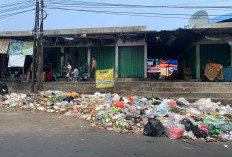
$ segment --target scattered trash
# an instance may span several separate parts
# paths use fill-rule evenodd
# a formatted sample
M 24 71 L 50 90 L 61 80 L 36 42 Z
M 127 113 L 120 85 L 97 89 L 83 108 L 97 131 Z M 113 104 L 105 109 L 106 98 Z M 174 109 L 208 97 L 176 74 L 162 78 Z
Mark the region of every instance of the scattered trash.
M 110 94 L 112 93 L 103 94 L 98 92 L 93 95 L 79 94 L 74 92 L 70 93 L 59 91 L 43 91 L 45 92 L 27 94 L 19 93 L 12 93 L 8 95 L 4 95 L 0 97 L 0 107 L 5 108 L 11 108 L 35 111 L 42 111 L 52 113 L 58 113 L 83 119 L 89 122 L 91 126 L 101 129 L 105 129 L 126 134 L 127 133 L 143 134 L 147 136 L 157 137 L 165 134 L 168 137 L 172 139 L 177 139 L 181 138 L 190 140 L 203 139 L 207 142 L 226 141 L 232 140 L 232 108 L 228 105 L 223 105 L 219 102 L 215 103 L 210 100 L 212 99 L 201 99 L 191 104 L 185 98 L 180 98 L 176 100 L 155 98 L 147 98 L 139 96 L 122 97 L 117 94 Z

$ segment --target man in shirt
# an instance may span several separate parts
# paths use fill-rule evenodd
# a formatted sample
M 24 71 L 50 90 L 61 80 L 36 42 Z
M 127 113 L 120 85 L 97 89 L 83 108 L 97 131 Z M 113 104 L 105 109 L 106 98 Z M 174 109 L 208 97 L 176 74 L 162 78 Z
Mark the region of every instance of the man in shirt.
M 96 75 L 97 63 L 95 59 L 95 56 L 92 56 L 92 69 L 91 67 L 92 78 L 94 78 L 94 81 L 96 79 L 95 76 Z

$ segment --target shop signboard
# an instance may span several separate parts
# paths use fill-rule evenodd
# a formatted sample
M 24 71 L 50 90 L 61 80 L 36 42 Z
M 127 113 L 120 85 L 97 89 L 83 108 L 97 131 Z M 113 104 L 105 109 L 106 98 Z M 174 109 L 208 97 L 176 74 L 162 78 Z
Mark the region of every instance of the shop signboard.
M 8 67 L 24 67 L 25 59 L 26 56 L 24 55 L 9 55 L 9 58 Z
M 22 53 L 23 45 L 24 45 L 22 41 L 12 40 L 10 42 L 9 51 L 8 49 L 8 54 L 20 55 L 24 54 Z
M 107 69 L 103 70 L 97 70 L 96 73 L 96 88 L 106 88 L 113 87 L 114 85 L 114 69 Z
M 24 42 L 24 44 L 22 50 L 23 55 L 33 55 L 33 45 L 34 47 L 33 42 Z
M 7 54 L 7 53 L 9 46 L 10 40 L 8 39 L 0 39 L 0 54 Z

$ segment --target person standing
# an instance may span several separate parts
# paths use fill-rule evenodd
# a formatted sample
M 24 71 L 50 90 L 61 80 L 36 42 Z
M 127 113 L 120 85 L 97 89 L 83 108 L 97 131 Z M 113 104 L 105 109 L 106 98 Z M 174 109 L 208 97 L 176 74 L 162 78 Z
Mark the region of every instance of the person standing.
M 92 79 L 93 77 L 95 82 L 96 79 L 96 75 L 97 63 L 95 59 L 95 56 L 92 56 L 92 69 L 91 67 Z
M 72 80 L 71 76 L 72 66 L 71 67 L 69 60 L 67 63 L 67 70 L 68 68 L 66 77 L 68 78 L 68 82 Z
M 71 82 L 78 82 L 79 71 L 77 67 L 75 67 L 73 73 L 72 71 L 73 77 L 73 81 Z

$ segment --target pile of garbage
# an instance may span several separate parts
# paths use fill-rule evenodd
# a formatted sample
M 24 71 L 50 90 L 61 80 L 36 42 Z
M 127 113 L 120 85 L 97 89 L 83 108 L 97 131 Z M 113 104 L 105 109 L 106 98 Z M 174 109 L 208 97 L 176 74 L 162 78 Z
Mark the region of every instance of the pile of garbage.
M 117 94 L 106 93 L 108 94 L 95 93 L 94 95 L 89 95 L 74 93 L 68 93 L 60 91 L 47 91 L 34 94 L 20 94 L 12 93 L 9 95 L 0 96 L 0 107 L 39 111 L 44 111 L 54 113 L 58 113 L 79 118 L 88 121 L 93 126 L 100 128 L 122 133 L 129 133 L 142 134 L 155 137 L 160 136 L 166 136 L 171 139 L 177 139 L 181 138 L 195 140 L 198 138 L 211 142 L 212 141 L 225 141 L 232 140 L 232 108 L 228 105 L 223 105 L 219 102 L 215 103 L 210 100 L 212 99 L 201 99 L 191 104 L 186 99 L 182 98 L 177 100 L 154 98 L 147 98 L 139 96 L 126 97 L 122 97 Z

